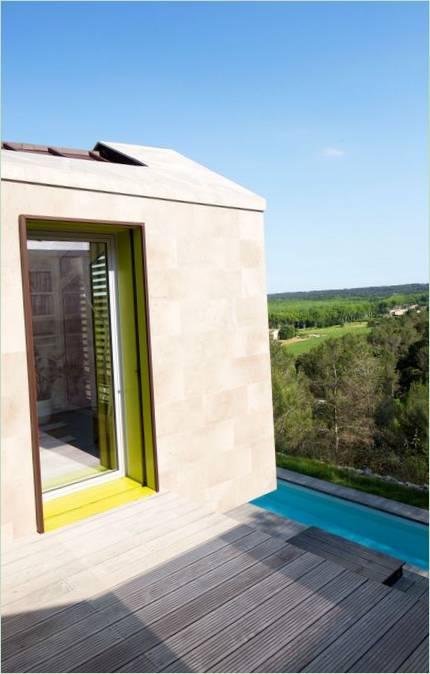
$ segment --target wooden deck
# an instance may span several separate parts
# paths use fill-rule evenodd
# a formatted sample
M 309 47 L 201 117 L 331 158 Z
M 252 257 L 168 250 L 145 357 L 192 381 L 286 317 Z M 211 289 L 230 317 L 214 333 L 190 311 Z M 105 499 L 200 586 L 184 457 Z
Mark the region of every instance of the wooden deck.
M 245 503 L 227 512 L 227 515 L 241 523 L 249 526 L 253 529 L 262 531 L 273 537 L 280 537 L 285 541 L 292 539 L 295 536 L 308 528 L 308 526 L 278 515 L 249 503 Z
M 223 672 L 348 672 L 427 672 L 428 604 L 421 595 L 400 591 L 374 581 L 227 516 L 213 513 L 172 494 L 160 494 L 22 543 L 3 552 L 3 672 L 114 672 L 202 671 Z
M 290 539 L 291 543 L 303 549 L 314 553 L 324 558 L 339 564 L 358 574 L 390 586 L 401 577 L 404 562 L 393 557 L 324 531 L 316 527 L 309 527 Z

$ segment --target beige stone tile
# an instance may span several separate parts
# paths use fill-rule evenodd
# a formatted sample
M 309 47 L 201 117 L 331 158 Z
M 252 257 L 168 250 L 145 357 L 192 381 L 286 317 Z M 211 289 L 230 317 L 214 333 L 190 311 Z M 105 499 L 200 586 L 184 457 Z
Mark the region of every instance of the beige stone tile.
M 208 272 L 209 270 L 218 268 L 225 269 L 235 269 L 240 272 L 241 266 L 241 248 L 240 240 L 233 237 L 229 238 L 208 237 L 205 230 L 198 230 L 199 236 L 194 231 L 194 235 L 186 238 L 179 238 L 177 242 L 177 254 L 178 266 L 182 267 L 186 266 L 192 268 L 200 268 Z
M 183 348 L 183 353 L 184 363 L 190 367 L 194 367 L 198 364 L 204 362 L 209 365 L 215 362 L 222 363 L 229 355 L 233 347 L 235 331 L 234 326 L 226 328 L 210 330 L 198 332 L 191 332 L 182 334 L 181 341 Z
M 255 442 L 257 440 L 263 440 L 273 438 L 273 422 L 271 416 L 268 415 L 267 410 L 245 415 L 235 420 L 235 441 L 238 445 Z
M 172 366 L 177 362 L 181 363 L 184 359 L 184 339 L 179 340 L 167 334 L 154 335 L 152 332 L 151 337 L 151 342 L 153 365 L 154 368 L 159 367 L 164 368 L 166 361 L 170 361 Z
M 270 357 L 268 353 L 251 356 L 247 356 L 230 361 L 229 366 L 229 374 L 230 386 L 240 386 L 267 380 L 270 375 Z
M 206 224 L 207 233 L 209 237 L 227 239 L 239 239 L 240 235 L 240 229 L 239 222 L 240 216 L 237 211 L 223 209 L 223 213 L 221 213 L 219 208 L 218 212 L 209 219 Z
M 174 469 L 172 466 L 168 467 L 162 466 L 159 470 L 159 485 L 161 490 L 171 491 L 176 493 L 180 493 L 179 476 L 178 470 Z
M 257 476 L 254 470 L 248 475 L 244 475 L 234 481 L 234 485 L 236 504 L 237 505 L 248 502 L 258 497 L 268 493 L 276 489 L 276 473 L 274 465 L 270 472 L 262 472 Z M 225 510 L 229 509 L 228 506 Z
M 171 269 L 177 267 L 177 258 L 176 241 L 175 237 L 169 235 L 167 228 L 163 231 L 158 231 L 150 225 L 146 229 L 147 233 L 146 238 L 146 249 L 148 265 L 148 269 L 152 271 L 159 269 Z
M 2 394 L 1 399 L 2 415 L 2 438 L 16 438 L 22 436 L 23 432 L 27 433 L 30 438 L 30 420 L 26 353 L 17 353 L 8 353 L 2 355 L 1 364 Z
M 266 300 L 266 276 L 265 269 L 261 264 L 260 266 L 250 267 L 246 267 L 241 270 L 241 293 L 242 297 L 264 297 Z
M 205 425 L 204 428 L 186 432 L 180 432 L 182 431 L 159 437 L 157 443 L 160 465 L 167 470 L 171 470 L 176 466 L 204 460 L 206 455 L 216 455 L 220 452 L 227 451 L 234 448 L 234 419 L 228 419 Z
M 184 370 L 184 388 L 186 396 L 203 396 L 216 393 L 234 387 L 241 385 L 241 381 L 238 377 L 234 378 L 234 372 L 228 360 L 209 360 L 205 358 L 204 360 L 188 363 Z
M 181 333 L 181 327 L 180 304 L 175 301 L 159 299 L 153 299 L 149 301 L 150 316 L 151 334 L 157 336 L 159 335 L 175 337 Z
M 3 300 L 1 304 L 1 335 L 2 353 L 15 353 L 20 352 L 25 359 L 26 345 L 24 315 L 22 310 L 23 304 L 21 287 L 14 284 L 5 284 L 3 275 L 2 280 L 2 290 Z
M 241 265 L 244 267 L 256 267 L 264 265 L 264 251 L 259 240 L 247 239 L 241 239 L 240 244 L 240 255 Z
M 184 393 L 184 373 L 180 363 L 164 362 L 163 366 L 159 366 L 154 369 L 153 379 L 155 398 L 165 403 L 173 401 L 183 400 L 185 396 Z
M 6 211 L 2 204 L 1 254 L 1 281 L 2 291 L 1 314 L 2 342 L 2 352 L 12 352 L 25 351 L 25 339 L 22 288 L 21 264 L 19 239 L 18 216 Z
M 240 298 L 236 299 L 235 303 L 236 307 L 236 319 L 239 326 L 259 326 L 264 325 L 268 328 L 267 305 L 267 301 L 265 296 L 256 296 L 258 297 Z
M 262 472 L 266 471 L 270 473 L 273 466 L 274 444 L 273 421 L 271 425 L 268 429 L 267 436 L 263 438 L 256 439 L 246 444 L 250 449 L 254 468 L 260 465 Z
M 241 295 L 241 275 L 239 270 L 221 269 L 216 268 L 208 269 L 204 269 L 187 267 L 177 272 L 174 289 L 175 297 L 185 300 L 197 299 L 201 302 L 205 302 L 212 299 L 224 299 Z
M 204 401 L 204 408 L 205 422 L 209 424 L 216 421 L 221 421 L 225 419 L 231 419 L 246 413 L 248 408 L 247 401 L 247 387 L 241 387 L 231 390 L 221 391 L 215 394 L 205 396 Z
M 207 238 L 234 239 L 239 239 L 240 235 L 240 222 L 244 215 L 241 211 L 230 209 L 221 209 L 208 206 L 203 207 L 195 204 L 185 204 L 179 217 L 175 217 L 175 222 L 179 238 L 187 240 L 195 237 L 197 232 L 204 234 Z M 247 213 L 244 218 L 247 219 Z
M 175 269 L 151 269 L 148 274 L 148 292 L 150 300 L 159 299 L 174 300 L 177 296 L 177 281 L 179 272 Z
M 217 261 L 217 256 L 221 246 L 219 239 L 214 239 L 208 240 L 208 237 L 199 232 L 197 236 L 195 231 L 194 236 L 178 238 L 177 244 L 178 258 L 178 265 L 182 267 L 184 266 L 202 268 L 207 270 L 218 266 Z
M 272 393 L 270 381 L 266 380 L 249 384 L 247 387 L 247 411 L 249 412 L 269 410 L 267 411 L 272 412 Z
M 196 332 L 227 329 L 231 329 L 234 324 L 234 315 L 233 304 L 229 298 L 211 299 L 205 299 L 186 300 L 182 301 L 180 308 L 181 326 L 182 334 L 192 332 Z
M 265 354 L 269 353 L 269 341 L 268 328 L 265 326 L 256 329 L 254 325 L 250 325 L 237 330 L 231 336 L 231 347 L 233 357 L 241 357 Z
M 248 212 L 245 217 L 240 217 L 239 224 L 239 234 L 242 239 L 252 239 L 258 241 L 260 245 L 264 245 L 264 218 L 262 213 L 254 212 Z
M 195 397 L 184 400 L 167 403 L 159 403 L 156 407 L 156 427 L 158 436 L 187 431 L 193 431 L 200 428 L 204 425 L 203 404 L 202 397 Z
M 206 489 L 210 481 L 210 470 L 208 465 L 203 459 L 202 461 L 189 463 L 185 463 L 178 472 L 177 479 L 177 493 L 182 493 L 187 494 L 190 492 L 194 493 L 195 489 Z M 208 503 L 203 493 L 203 498 L 202 503 Z
M 2 485 L 1 491 L 2 513 L 2 523 L 8 526 L 14 537 L 21 536 L 36 532 L 32 458 L 31 447 L 27 433 L 24 428 L 21 434 L 2 439 L 1 475 Z
M 216 511 L 223 512 L 235 507 L 230 505 L 233 501 L 235 503 L 237 498 L 237 492 L 235 489 L 235 484 L 234 480 L 228 480 L 215 486 L 208 488 L 205 498 L 209 506 Z M 244 502 L 241 499 L 240 504 Z M 239 505 L 239 503 L 235 504 Z
M 14 539 L 13 524 L 10 522 L 1 525 L 1 544 L 2 546 L 6 546 L 11 543 Z

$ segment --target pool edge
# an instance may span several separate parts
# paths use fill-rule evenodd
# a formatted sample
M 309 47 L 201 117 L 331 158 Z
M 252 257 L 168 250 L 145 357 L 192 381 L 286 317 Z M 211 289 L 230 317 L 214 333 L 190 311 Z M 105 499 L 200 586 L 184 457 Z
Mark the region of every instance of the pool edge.
M 373 508 L 389 514 L 398 516 L 408 520 L 429 526 L 429 514 L 426 510 L 367 493 L 348 487 L 338 485 L 316 478 L 287 469 L 277 467 L 277 477 L 278 479 L 312 489 L 365 506 Z

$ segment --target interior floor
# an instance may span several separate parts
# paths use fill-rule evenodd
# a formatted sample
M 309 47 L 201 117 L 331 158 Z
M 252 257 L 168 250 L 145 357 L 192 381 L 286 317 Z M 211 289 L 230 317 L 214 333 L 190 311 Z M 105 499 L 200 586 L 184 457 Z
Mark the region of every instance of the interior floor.
M 109 470 L 100 464 L 99 453 L 97 445 L 94 441 L 92 412 L 89 408 L 53 414 L 49 422 L 40 426 L 39 435 L 42 481 L 42 490 L 46 491 L 67 484 L 98 475 Z
M 45 491 L 67 484 L 106 472 L 106 468 L 101 466 L 98 458 L 70 444 L 68 436 L 61 439 L 56 438 L 47 433 L 42 431 L 39 436 L 42 482 L 42 489 Z

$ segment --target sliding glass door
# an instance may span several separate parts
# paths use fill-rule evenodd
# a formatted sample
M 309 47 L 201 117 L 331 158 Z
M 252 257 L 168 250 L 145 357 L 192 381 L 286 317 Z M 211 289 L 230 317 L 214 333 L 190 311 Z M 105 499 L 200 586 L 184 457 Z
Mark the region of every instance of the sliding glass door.
M 28 247 L 33 339 L 34 344 L 42 490 L 46 492 L 80 488 L 124 473 L 120 391 L 121 381 L 117 328 L 115 252 L 113 239 L 93 236 L 86 238 L 32 233 L 28 238 Z

